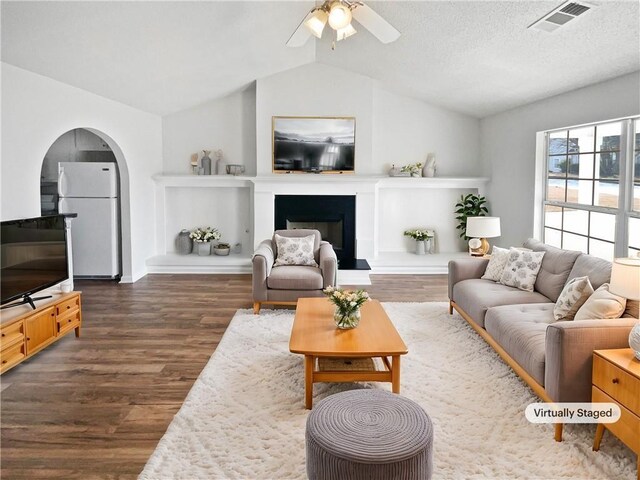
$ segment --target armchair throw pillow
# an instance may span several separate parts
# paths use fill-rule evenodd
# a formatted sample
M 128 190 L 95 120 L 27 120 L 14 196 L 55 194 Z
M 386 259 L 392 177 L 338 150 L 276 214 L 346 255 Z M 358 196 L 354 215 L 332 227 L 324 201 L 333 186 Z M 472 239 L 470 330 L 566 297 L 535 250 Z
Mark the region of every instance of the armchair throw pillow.
M 598 288 L 587 300 L 577 312 L 574 319 L 576 320 L 599 319 L 613 319 L 621 317 L 625 310 L 627 299 L 613 294 L 609 290 L 609 284 L 605 283 Z
M 573 320 L 578 310 L 584 304 L 594 291 L 587 276 L 573 278 L 567 282 L 556 302 L 553 312 L 555 320 Z
M 511 247 L 505 268 L 500 279 L 500 283 L 526 291 L 532 292 L 545 252 L 523 251 Z
M 275 234 L 275 238 L 277 251 L 277 257 L 273 266 L 297 265 L 318 267 L 313 255 L 315 236 L 311 235 L 304 237 L 286 237 Z
M 483 279 L 490 280 L 497 282 L 499 281 L 504 270 L 509 256 L 510 250 L 494 246 L 492 248 L 492 253 L 484 274 L 481 278 Z

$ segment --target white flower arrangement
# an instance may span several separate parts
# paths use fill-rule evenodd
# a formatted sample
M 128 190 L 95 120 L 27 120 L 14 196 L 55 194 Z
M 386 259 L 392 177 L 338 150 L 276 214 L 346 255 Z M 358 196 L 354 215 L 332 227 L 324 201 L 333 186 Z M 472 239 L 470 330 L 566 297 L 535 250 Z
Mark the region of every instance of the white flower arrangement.
M 191 239 L 198 243 L 208 242 L 212 240 L 217 240 L 221 238 L 220 232 L 216 229 L 212 227 L 198 227 L 191 231 L 190 235 L 189 235 Z
M 411 176 L 420 176 L 423 165 L 422 163 L 417 163 L 415 164 L 410 164 L 406 165 L 401 168 L 401 172 L 406 172 L 410 173 Z
M 428 240 L 434 237 L 434 232 L 433 230 L 418 228 L 420 229 L 413 229 L 404 231 L 404 235 L 412 238 L 417 241 L 423 241 Z
M 356 291 L 348 291 L 338 288 L 332 286 L 328 286 L 322 291 L 336 307 L 342 315 L 349 315 L 357 310 L 366 302 L 371 300 L 369 295 L 366 291 L 361 289 Z

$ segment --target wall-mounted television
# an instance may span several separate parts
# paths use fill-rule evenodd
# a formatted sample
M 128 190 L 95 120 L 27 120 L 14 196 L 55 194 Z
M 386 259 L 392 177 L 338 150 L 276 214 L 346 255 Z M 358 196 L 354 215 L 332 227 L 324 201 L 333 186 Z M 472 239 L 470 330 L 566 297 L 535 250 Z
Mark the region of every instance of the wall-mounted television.
M 272 121 L 273 173 L 339 173 L 354 172 L 355 148 L 355 117 L 293 117 L 273 116 Z
M 8 302 L 22 298 L 22 301 L 14 305 L 29 303 L 33 307 L 31 295 L 63 281 L 69 277 L 68 264 L 68 256 L 64 215 L 53 215 L 26 219 L 6 221 L 1 222 L 0 231 L 0 289 L 1 303 L 5 309 Z

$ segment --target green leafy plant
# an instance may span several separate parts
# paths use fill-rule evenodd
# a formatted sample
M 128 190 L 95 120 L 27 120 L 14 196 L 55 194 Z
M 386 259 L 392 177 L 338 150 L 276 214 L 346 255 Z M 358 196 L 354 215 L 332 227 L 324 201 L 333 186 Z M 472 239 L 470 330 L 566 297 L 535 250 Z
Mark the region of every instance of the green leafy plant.
M 485 216 L 488 214 L 488 210 L 485 206 L 487 201 L 485 197 L 472 194 L 468 194 L 466 195 L 462 195 L 460 201 L 455 206 L 456 220 L 459 222 L 455 229 L 460 230 L 459 237 L 467 240 L 470 238 L 466 236 L 466 226 L 468 217 Z

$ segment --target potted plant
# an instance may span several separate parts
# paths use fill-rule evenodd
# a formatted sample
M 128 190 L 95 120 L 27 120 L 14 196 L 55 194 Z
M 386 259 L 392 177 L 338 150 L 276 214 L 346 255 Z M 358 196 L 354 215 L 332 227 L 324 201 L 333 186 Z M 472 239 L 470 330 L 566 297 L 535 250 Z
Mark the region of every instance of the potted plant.
M 212 227 L 198 227 L 191 231 L 190 237 L 195 243 L 197 249 L 198 255 L 204 256 L 210 254 L 211 244 L 211 240 L 218 240 L 221 236 L 220 232 L 216 229 Z
M 416 242 L 415 254 L 422 255 L 426 253 L 426 241 L 430 241 L 434 236 L 433 230 L 426 229 L 422 228 L 412 229 L 404 231 L 404 235 L 413 238 Z
M 485 197 L 473 194 L 467 194 L 466 196 L 462 194 L 460 201 L 455 206 L 456 219 L 458 222 L 456 229 L 460 230 L 459 237 L 464 239 L 466 241 L 470 239 L 466 236 L 466 230 L 467 218 L 470 217 L 486 216 L 488 214 L 488 210 L 485 205 L 487 201 Z
M 218 243 L 214 248 L 214 254 L 217 255 L 221 256 L 225 256 L 229 255 L 231 248 L 230 244 L 226 243 Z

